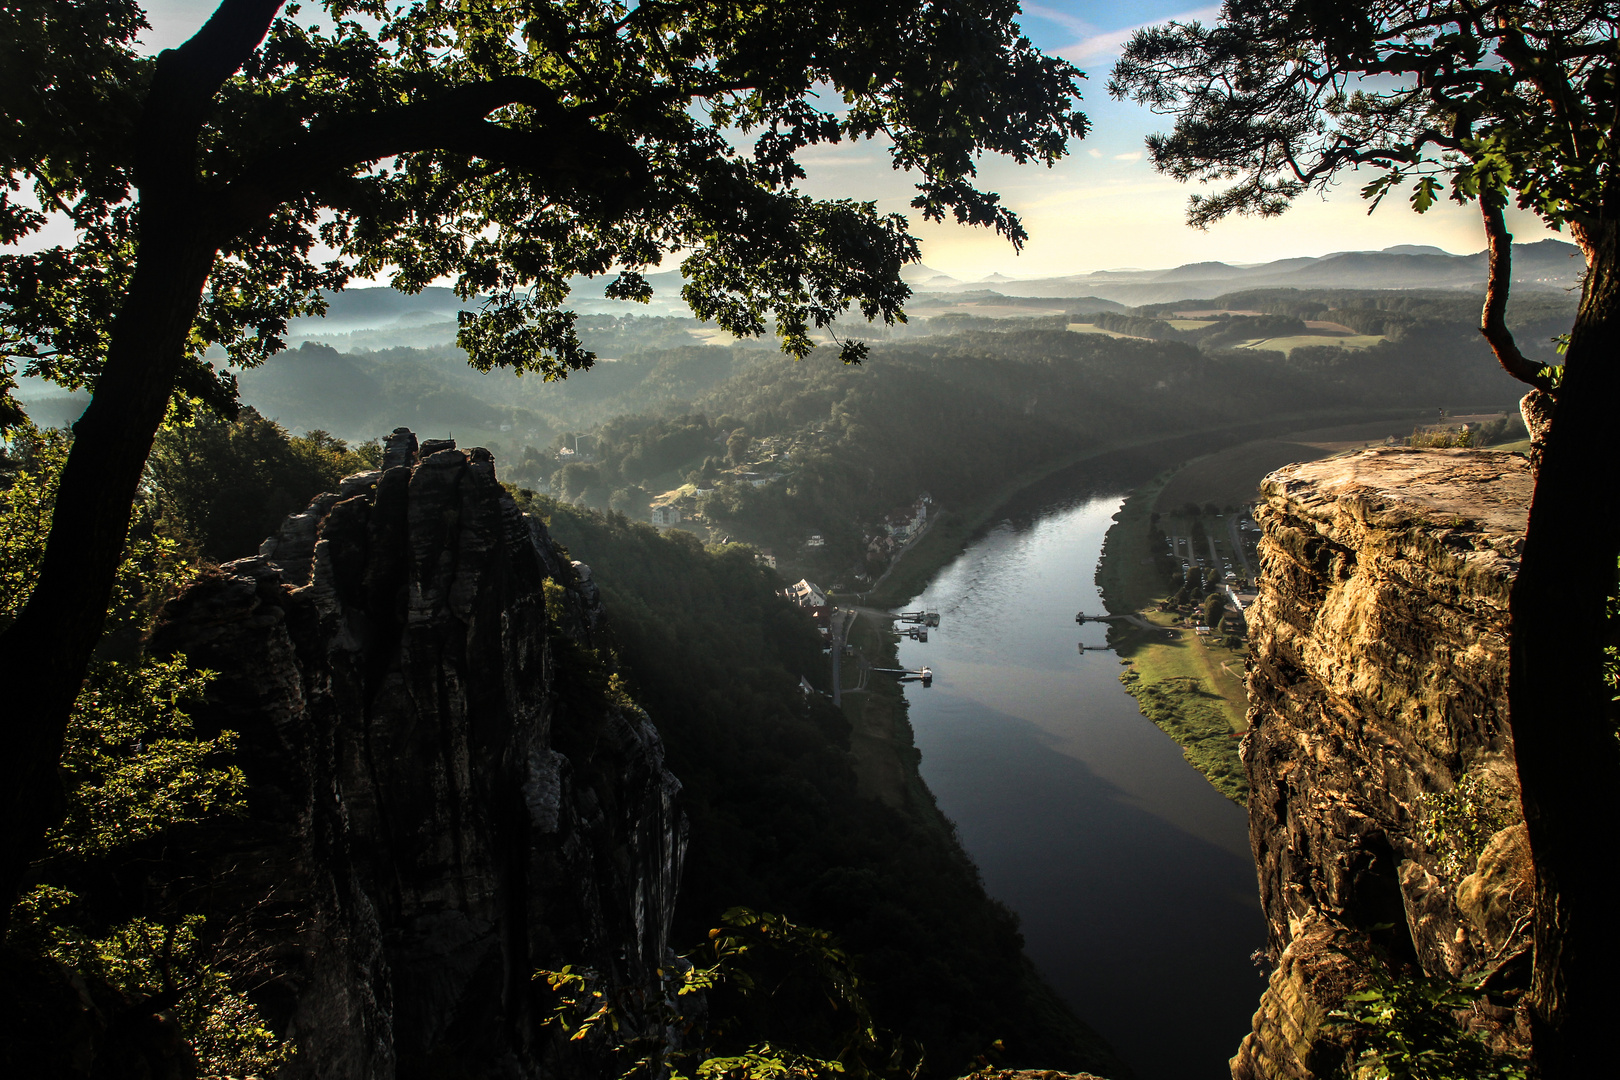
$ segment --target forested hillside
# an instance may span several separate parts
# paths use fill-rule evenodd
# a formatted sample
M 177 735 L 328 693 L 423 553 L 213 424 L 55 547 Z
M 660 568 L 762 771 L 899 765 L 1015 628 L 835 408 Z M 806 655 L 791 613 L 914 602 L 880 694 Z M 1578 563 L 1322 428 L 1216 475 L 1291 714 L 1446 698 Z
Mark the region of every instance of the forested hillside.
M 852 955 L 875 1019 L 927 1076 L 958 1076 L 1000 1039 L 1012 1061 L 1116 1072 L 1108 1051 L 1031 972 L 1013 914 L 991 899 L 930 801 L 898 809 L 858 794 L 844 715 L 801 681 L 825 684 L 826 661 L 813 623 L 779 595 L 784 582 L 739 545 L 706 548 L 694 537 L 527 495 L 525 508 L 547 519 L 554 537 L 592 567 L 606 604 L 606 628 L 589 651 L 560 635 L 553 642 L 560 695 L 628 695 L 654 718 L 682 787 L 691 838 L 671 941 L 682 951 L 695 949 L 730 908 L 743 905 L 830 931 Z M 121 654 L 146 683 L 130 683 L 117 664 L 95 669 L 73 737 L 100 749 L 73 759 L 79 800 L 110 784 L 150 822 L 109 842 L 54 849 L 27 910 L 27 930 L 56 954 L 133 992 L 156 992 L 163 942 L 151 938 L 154 915 L 187 919 L 183 1024 L 190 1037 L 224 1040 L 234 1017 L 259 1024 L 249 980 L 219 946 L 220 928 L 163 900 L 156 909 L 103 887 L 142 855 L 130 842 L 240 815 L 242 782 L 229 734 L 207 739 L 190 731 L 181 699 L 196 699 L 209 676 L 139 658 L 138 638 L 160 604 L 216 559 L 256 550 L 264 516 L 301 507 L 345 472 L 375 466 L 375 447 L 350 448 L 328 436 L 292 436 L 253 413 L 240 420 L 164 429 L 149 474 L 116 623 Z M 0 461 L 0 622 L 14 610 L 40 554 L 40 531 L 69 436 L 60 432 L 21 440 Z M 833 1023 L 766 998 L 753 1003 L 716 998 L 712 1007 L 744 1010 L 740 1049 L 763 1038 L 829 1055 L 838 1052 Z M 239 1070 L 272 1060 L 286 1048 L 260 1026 L 207 1058 L 208 1067 Z M 221 772 L 192 777 L 182 772 L 200 761 Z M 230 785 L 228 800 L 201 785 Z
M 527 502 L 574 557 L 587 561 L 605 599 L 610 634 L 630 693 L 655 719 L 668 751 L 668 766 L 681 780 L 691 833 L 674 940 L 696 946 L 728 907 L 741 904 L 833 931 L 857 960 L 878 1023 L 925 1046 L 930 1074 L 956 1075 L 999 1039 L 1015 1061 L 1111 1071 L 1106 1053 L 1027 967 L 1015 916 L 986 895 L 974 868 L 929 805 L 900 810 L 857 794 L 848 721 L 821 693 L 801 690 L 800 676 L 824 686 L 827 663 L 812 622 L 779 596 L 782 580 L 756 563 L 752 550 L 736 545 L 705 549 L 690 533 L 669 532 L 539 497 Z M 791 1017 L 766 1015 L 761 1022 L 792 1027 Z
M 868 372 L 945 351 L 1028 364 L 1044 349 L 1061 379 L 1065 358 L 1080 357 L 1098 367 L 1143 363 L 1131 348 L 1060 332 L 1078 318 L 1117 334 L 1192 345 L 1220 361 L 1209 378 L 1275 382 L 1282 398 L 1333 407 L 1364 391 L 1378 398 L 1415 394 L 1434 403 L 1495 404 L 1512 396 L 1478 333 L 1479 297 L 1457 290 L 1277 289 L 1273 287 L 1129 309 L 1098 300 L 1030 300 L 983 291 L 949 298 L 955 310 L 940 313 L 942 298 L 919 298 L 914 321 L 891 332 L 854 327 L 875 342 Z M 295 431 L 321 429 L 351 441 L 366 441 L 399 423 L 489 446 L 509 463 L 618 416 L 732 412 L 755 427 L 754 413 L 790 414 L 807 387 L 801 368 L 755 341 L 715 343 L 716 335 L 691 318 L 588 314 L 580 319 L 581 342 L 600 357 L 593 369 L 560 382 L 474 371 L 451 344 L 453 324 L 438 327 L 440 345 L 388 347 L 387 327 L 337 332 L 304 344 L 241 376 L 243 399 Z M 1507 320 L 1527 354 L 1555 360 L 1553 337 L 1568 326 L 1574 299 L 1557 292 L 1529 292 L 1513 297 Z M 1130 410 L 1146 420 L 1181 409 L 1184 394 L 1198 405 L 1197 379 L 1177 377 L 1136 381 L 1115 374 L 1097 378 L 1121 394 L 1142 391 Z M 65 400 L 41 407 L 48 422 L 67 422 L 80 409 Z M 1236 313 L 1216 319 L 1182 320 L 1175 315 L 1203 309 Z M 1065 387 L 1041 385 L 1029 389 L 1036 398 L 1062 398 Z M 1256 340 L 1248 359 L 1221 355 Z M 1116 411 L 1081 407 L 1086 423 Z M 1266 394 L 1248 394 L 1249 405 L 1270 404 Z M 1267 339 L 1287 339 L 1287 349 L 1267 348 Z M 609 482 L 598 504 L 624 483 Z M 1264 353 L 1287 351 L 1284 366 Z M 1339 330 L 1308 328 L 1308 323 L 1332 324 Z M 530 483 L 549 478 L 529 469 Z M 985 378 L 983 369 L 957 379 Z M 998 376 L 978 384 L 994 390 Z
M 559 383 L 476 372 L 452 346 L 345 352 L 310 342 L 243 375 L 243 398 L 285 425 L 364 442 L 399 424 L 492 449 L 508 481 L 568 501 L 645 519 L 652 504 L 670 504 L 708 540 L 730 535 L 790 557 L 795 565 L 853 587 L 880 574 L 888 556 L 877 523 L 927 492 L 944 507 L 962 506 L 1029 469 L 1089 449 L 1296 414 L 1382 409 L 1511 408 L 1518 388 L 1494 363 L 1477 330 L 1477 299 L 1458 292 L 1269 289 L 1113 312 L 1051 312 L 1050 300 L 1019 308 L 1015 298 L 971 295 L 1009 318 L 954 311 L 914 322 L 900 339 L 874 342 L 867 364 L 845 367 L 825 349 L 797 364 L 755 343 L 697 344 L 704 331 L 691 319 L 600 315 L 581 319 L 582 341 L 600 356 L 594 368 Z M 1551 337 L 1568 320 L 1567 297 L 1531 293 L 1509 307 L 1509 321 L 1526 350 L 1556 356 Z M 1077 317 L 1109 333 L 1068 332 Z
M 625 468 L 629 446 L 674 422 L 663 418 L 622 419 L 594 431 L 593 463 L 568 465 L 553 476 L 553 491 L 566 499 L 634 511 L 647 494 L 672 500 L 716 529 L 779 551 L 800 551 L 811 533 L 826 540 L 814 558 L 834 578 L 854 578 L 870 569 L 863 564 L 877 521 L 926 492 L 944 506 L 962 506 L 1028 469 L 1083 450 L 1308 412 L 1513 406 L 1516 386 L 1469 341 L 1448 349 L 1296 350 L 1290 355 L 1260 350 L 1203 351 L 1185 343 L 1127 340 L 1050 329 L 998 332 L 970 332 L 877 348 L 868 364 L 852 369 L 817 356 L 797 365 L 762 356 L 699 398 L 683 425 L 712 424 L 708 442 L 694 431 L 690 456 L 661 474 Z

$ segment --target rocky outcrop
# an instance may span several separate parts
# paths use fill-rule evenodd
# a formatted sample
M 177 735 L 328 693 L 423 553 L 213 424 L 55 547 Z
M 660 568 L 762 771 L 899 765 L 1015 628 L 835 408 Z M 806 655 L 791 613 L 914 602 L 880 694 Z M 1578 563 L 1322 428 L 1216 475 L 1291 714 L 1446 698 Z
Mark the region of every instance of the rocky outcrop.
M 1375 969 L 1453 978 L 1490 976 L 1493 988 L 1510 990 L 1527 947 L 1528 851 L 1517 816 L 1517 791 L 1506 711 L 1508 595 L 1517 566 L 1532 485 L 1528 463 L 1519 456 L 1485 451 L 1384 448 L 1282 469 L 1265 479 L 1256 518 L 1263 526 L 1261 596 L 1250 612 L 1249 731 L 1241 748 L 1250 785 L 1250 833 L 1275 966 L 1253 1025 L 1231 1065 L 1236 1080 L 1327 1076 L 1354 1056 L 1353 1034 L 1327 1022 L 1346 994 L 1368 983 Z M 1502 826 L 1479 851 L 1462 844 L 1425 829 L 1446 806 L 1469 822 Z M 1512 1011 L 1485 1007 L 1477 1020 L 1499 1046 L 1517 1038 Z
M 594 588 L 499 486 L 489 452 L 417 440 L 402 428 L 388 438 L 383 469 L 353 477 L 287 520 L 256 557 L 228 564 L 170 604 L 151 646 L 219 672 L 196 719 L 200 730 L 236 730 L 249 787 L 249 815 L 190 835 L 183 856 L 170 851 L 139 885 L 223 930 L 220 957 L 299 1052 L 281 1076 L 363 1078 L 450 1076 L 525 1077 L 593 1071 L 558 1051 L 564 1040 L 542 1025 L 551 1006 L 533 972 L 572 963 L 592 966 L 614 987 L 650 989 L 664 960 L 684 845 L 684 824 L 650 719 L 611 689 L 590 641 L 601 614 Z

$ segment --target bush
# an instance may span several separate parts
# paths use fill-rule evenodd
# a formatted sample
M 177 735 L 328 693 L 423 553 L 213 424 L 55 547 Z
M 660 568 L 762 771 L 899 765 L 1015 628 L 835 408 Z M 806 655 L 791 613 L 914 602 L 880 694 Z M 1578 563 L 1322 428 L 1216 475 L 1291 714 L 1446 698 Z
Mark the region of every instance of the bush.
M 321 492 L 336 491 L 341 477 L 373 467 L 381 460 L 375 443 L 360 452 L 351 450 L 346 442 L 318 429 L 298 438 L 246 406 L 233 422 L 201 413 L 190 423 L 168 425 L 159 431 L 147 466 L 146 483 L 155 512 L 175 532 L 192 537 L 207 557 L 221 562 L 253 554 L 287 514 L 300 510 Z

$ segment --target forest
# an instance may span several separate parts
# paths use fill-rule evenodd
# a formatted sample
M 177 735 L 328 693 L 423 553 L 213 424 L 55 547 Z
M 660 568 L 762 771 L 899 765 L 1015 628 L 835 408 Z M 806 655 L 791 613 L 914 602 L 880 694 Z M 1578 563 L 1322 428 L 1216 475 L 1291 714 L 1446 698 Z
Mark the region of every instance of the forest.
M 360 537 L 403 535 L 382 492 L 446 483 L 412 543 L 445 556 L 495 552 L 528 625 L 522 671 L 562 670 L 555 700 L 582 695 L 655 759 L 640 703 L 669 715 L 671 759 L 691 775 L 692 879 L 676 930 L 717 955 L 756 934 L 805 941 L 871 1050 L 879 1021 L 911 1049 L 879 1064 L 760 1001 L 699 1071 L 710 1077 L 956 1073 L 1000 1053 L 1060 1065 L 1100 1052 L 1030 978 L 1013 921 L 990 900 L 931 808 L 874 810 L 851 796 L 846 730 L 808 679 L 816 639 L 780 597 L 772 565 L 859 587 L 878 575 L 911 521 L 988 501 L 1032 472 L 1106 448 L 1293 420 L 1509 407 L 1524 389 L 1535 495 L 1511 585 L 1510 725 L 1535 881 L 1523 1030 L 1546 1080 L 1594 1075 L 1611 1056 L 1614 869 L 1591 855 L 1617 782 L 1609 651 L 1619 506 L 1591 488 L 1619 398 L 1616 239 L 1614 4 L 1323 4 L 1232 0 L 1213 18 L 1128 29 L 1105 92 L 1168 119 L 1145 143 L 1149 165 L 1177 180 L 1219 184 L 1188 201 L 1187 222 L 1201 228 L 1235 213 L 1268 217 L 1356 172 L 1364 200 L 1472 207 L 1485 232 L 1485 294 L 1264 289 L 1137 308 L 978 295 L 912 324 L 904 269 L 923 260 L 916 222 L 965 224 L 1021 250 L 1030 238 L 1015 203 L 986 188 L 989 158 L 1051 169 L 1093 131 L 1084 72 L 1024 35 L 1015 2 L 765 5 L 218 0 L 161 49 L 141 0 L 24 0 L 0 7 L 6 185 L 0 196 L 0 675 L 9 706 L 0 765 L 0 929 L 5 1046 L 47 1046 L 58 1074 L 247 1076 L 298 1069 L 296 1025 L 252 973 L 223 963 L 229 933 L 190 904 L 214 883 L 150 887 L 185 835 L 230 834 L 262 786 L 231 729 L 201 724 L 219 674 L 154 648 L 178 597 L 233 589 L 250 623 L 358 654 L 429 620 L 411 606 L 442 583 L 396 580 L 400 559 L 358 581 Z M 520 866 L 565 783 L 546 733 L 482 772 L 512 778 L 497 863 Z M 528 1055 L 547 993 L 603 996 L 593 972 L 529 972 L 525 938 L 480 972 Z M 1512 214 L 1570 234 L 1588 259 L 1581 299 L 1514 292 Z M 351 285 L 382 278 L 408 295 L 448 285 L 463 306 L 289 343 Z M 802 184 L 817 147 L 863 142 L 914 186 L 908 211 Z M 455 1076 L 489 1008 L 397 1020 L 403 1034 L 441 1040 L 403 1073 Z M 592 578 L 544 539 L 539 517 L 600 564 L 601 588 L 623 613 L 589 646 L 561 629 Z M 576 282 L 599 284 L 603 305 L 652 302 L 678 259 L 683 315 L 647 320 L 569 310 Z M 300 839 L 331 846 L 365 801 L 366 779 L 310 797 Z M 511 612 L 477 608 L 475 586 L 454 578 L 437 612 L 502 640 Z M 343 989 L 394 1024 L 382 945 Z M 611 1056 L 638 1045 L 604 1004 L 570 1039 Z M 630 1069 L 665 1076 L 676 1020 L 634 1026 L 658 1049 Z M 220 564 L 281 546 L 319 572 L 297 588 L 271 562 Z M 505 683 L 423 689 L 420 701 L 494 700 Z M 352 926 L 382 925 L 359 884 L 342 898 Z M 458 817 L 420 840 L 456 849 L 478 829 Z M 284 702 L 336 700 L 318 680 L 284 683 Z M 293 647 L 264 671 L 329 670 Z M 716 970 L 687 967 L 683 990 L 716 990 Z M 502 919 L 543 898 L 514 887 L 502 896 Z M 662 534 L 637 520 L 656 504 L 682 527 Z M 395 1031 L 364 1032 L 389 1072 Z M 579 820 L 613 817 L 593 788 Z M 674 963 L 631 989 L 653 999 Z M 541 704 L 507 726 L 538 732 Z M 435 914 L 470 919 L 465 895 Z
M 791 364 L 754 349 L 658 345 L 683 326 L 627 324 L 641 346 L 583 376 L 539 390 L 570 391 L 604 410 L 640 406 L 497 460 L 501 476 L 561 543 L 591 564 L 608 605 L 611 661 L 634 699 L 656 718 L 685 791 L 693 832 L 675 937 L 696 944 L 725 910 L 741 905 L 827 929 L 856 957 L 877 1023 L 912 1040 L 933 1068 L 960 1069 L 998 1040 L 1013 1060 L 1096 1065 L 1108 1054 L 1026 966 L 1014 916 L 986 896 L 974 870 L 931 809 L 892 809 L 856 795 L 846 721 L 816 693 L 806 701 L 799 678 L 821 685 L 823 662 L 813 626 L 777 595 L 786 582 L 758 561 L 760 547 L 797 550 L 809 531 L 825 535 L 824 569 L 848 576 L 881 567 L 862 562 L 865 542 L 883 513 L 926 492 L 947 507 L 981 499 L 1012 474 L 1081 450 L 1289 413 L 1413 408 L 1465 398 L 1505 405 L 1511 388 L 1467 350 L 1420 352 L 1407 337 L 1354 364 L 1319 364 L 1297 356 L 1033 329 L 1015 319 L 981 331 L 944 323 L 934 337 L 877 345 L 868 364 L 848 367 L 819 354 Z M 185 701 L 206 686 L 206 674 L 142 658 L 138 642 L 166 599 L 213 563 L 252 554 L 284 515 L 382 459 L 379 440 L 348 442 L 316 426 L 297 436 L 250 406 L 233 422 L 204 411 L 160 430 L 146 472 L 119 617 L 83 700 L 124 703 L 82 713 L 81 789 L 90 806 L 110 787 L 126 792 L 115 812 L 148 817 L 155 833 L 240 810 L 229 732 L 205 739 L 187 729 Z M 60 839 L 28 901 L 27 932 L 61 958 L 108 955 L 92 965 L 128 992 L 157 989 L 150 914 L 105 901 L 91 883 L 142 852 L 140 832 L 114 840 L 90 808 L 70 818 L 102 839 Z M 427 377 L 447 388 L 481 386 L 445 353 L 344 354 L 309 345 L 285 358 L 276 377 L 283 406 L 312 419 L 339 401 L 380 409 Z M 3 556 L 8 612 L 24 597 L 69 435 L 48 431 L 14 440 L 4 462 Z M 188 923 L 187 962 L 199 975 L 184 1012 L 199 1046 L 244 1016 L 260 1036 L 209 1050 L 219 1061 L 272 1062 L 283 1050 L 225 974 L 209 967 L 210 929 Z M 708 544 L 692 532 L 643 524 L 648 499 L 678 487 L 701 524 L 735 543 Z M 379 383 L 337 386 L 368 363 Z M 556 451 L 579 446 L 589 461 L 558 466 Z M 182 790 L 151 803 L 154 782 Z M 766 1012 L 749 1021 L 762 1029 L 783 1021 Z M 157 694 L 167 706 L 140 706 L 141 694 Z M 1357 296 L 1365 311 L 1390 298 Z
M 821 643 L 812 623 L 780 596 L 784 582 L 742 545 L 703 546 L 695 537 L 521 492 L 522 508 L 548 523 L 555 539 L 591 562 L 610 613 L 604 657 L 624 691 L 655 718 L 684 791 L 691 841 L 673 938 L 683 951 L 698 946 L 726 910 L 743 905 L 828 930 L 855 957 L 875 1023 L 905 1040 L 907 1059 L 930 1075 L 956 1075 L 997 1044 L 1014 1059 L 1112 1069 L 1107 1049 L 1062 1006 L 1027 965 L 1014 915 L 986 896 L 976 872 L 931 806 L 894 810 L 856 794 L 847 723 L 819 692 L 806 696 L 800 679 L 825 682 Z M 210 673 L 143 654 L 141 643 L 167 600 L 219 560 L 255 550 L 280 506 L 298 507 L 345 475 L 377 464 L 377 445 L 353 447 L 321 432 L 296 437 L 249 410 L 235 423 L 205 417 L 160 433 L 127 552 L 119 609 L 70 728 L 71 808 L 22 906 L 14 937 L 134 995 L 164 993 L 170 960 L 185 974 L 177 1015 L 207 1069 L 236 1072 L 273 1066 L 288 1053 L 216 956 L 219 927 L 107 886 L 154 858 L 152 843 L 244 812 L 243 779 L 231 731 L 201 734 L 191 728 L 186 707 L 206 691 Z M 49 430 L 14 440 L 0 464 L 0 619 L 15 611 L 41 553 L 42 530 L 69 435 Z M 784 1038 L 833 1054 L 836 1026 L 767 1006 L 748 1014 L 748 1037 Z M 565 694 L 582 692 L 593 678 L 566 644 L 556 643 Z M 164 937 L 174 918 L 184 918 L 179 946 Z

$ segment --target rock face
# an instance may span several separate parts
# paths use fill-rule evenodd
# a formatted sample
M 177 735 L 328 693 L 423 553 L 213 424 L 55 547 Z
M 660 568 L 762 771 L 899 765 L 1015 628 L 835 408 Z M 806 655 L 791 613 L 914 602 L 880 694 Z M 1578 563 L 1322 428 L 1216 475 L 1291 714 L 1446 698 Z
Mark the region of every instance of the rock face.
M 401 428 L 386 443 L 385 469 L 355 477 L 287 521 L 256 557 L 228 564 L 171 604 L 152 644 L 219 673 L 196 717 L 199 729 L 239 731 L 251 811 L 244 820 L 214 826 L 142 887 L 182 897 L 224 931 L 221 957 L 248 986 L 273 1023 L 296 1038 L 299 1051 L 283 1077 L 525 1077 L 593 1071 L 542 1025 L 551 1006 L 532 977 L 537 968 L 586 963 L 619 988 L 650 987 L 664 958 L 685 841 L 675 779 L 664 769 L 659 736 L 643 712 L 615 698 L 589 647 L 601 607 L 537 522 L 522 515 L 497 482 L 490 453 L 417 440 Z
M 1231 1062 L 1235 1080 L 1328 1076 L 1355 1054 L 1350 1034 L 1325 1022 L 1347 993 L 1369 983 L 1374 966 L 1457 978 L 1491 973 L 1493 987 L 1508 987 L 1524 964 L 1529 875 L 1506 711 L 1508 596 L 1518 559 L 1532 486 L 1529 464 L 1518 456 L 1484 451 L 1383 448 L 1279 470 L 1264 481 L 1257 517 L 1263 527 L 1261 592 L 1250 614 L 1249 731 L 1241 748 L 1251 788 L 1250 833 L 1275 967 L 1250 1033 Z M 1476 819 L 1503 826 L 1459 867 L 1454 850 L 1423 839 L 1441 795 L 1465 791 Z M 1498 1046 L 1515 1044 L 1513 1012 L 1486 1007 L 1477 1021 Z

